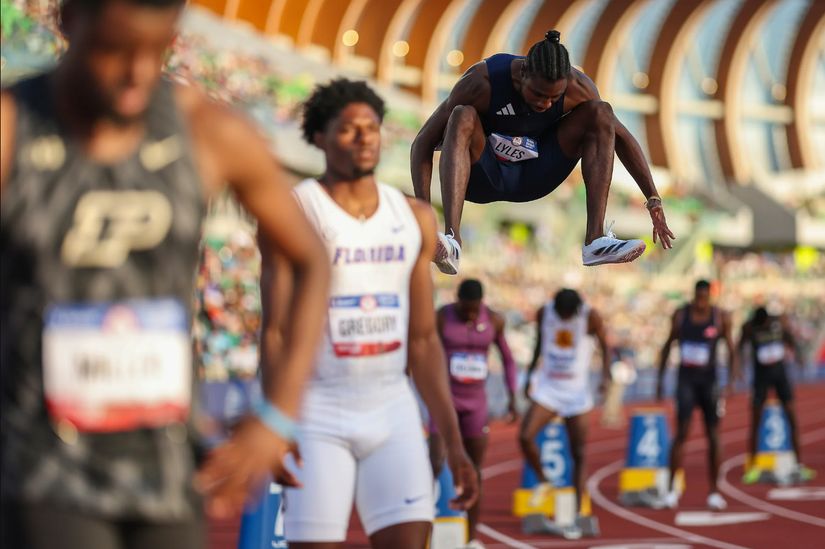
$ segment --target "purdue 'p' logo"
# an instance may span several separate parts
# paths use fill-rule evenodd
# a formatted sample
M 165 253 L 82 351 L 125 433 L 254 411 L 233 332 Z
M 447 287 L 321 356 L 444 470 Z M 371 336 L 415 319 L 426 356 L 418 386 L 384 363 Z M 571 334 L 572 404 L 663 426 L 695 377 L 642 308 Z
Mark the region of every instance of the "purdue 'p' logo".
M 151 249 L 162 241 L 168 233 L 172 218 L 172 206 L 162 193 L 155 191 L 92 191 L 84 195 L 79 201 L 75 210 L 73 225 L 66 235 L 62 245 L 61 254 L 64 263 L 73 267 L 113 268 L 123 264 L 131 251 Z

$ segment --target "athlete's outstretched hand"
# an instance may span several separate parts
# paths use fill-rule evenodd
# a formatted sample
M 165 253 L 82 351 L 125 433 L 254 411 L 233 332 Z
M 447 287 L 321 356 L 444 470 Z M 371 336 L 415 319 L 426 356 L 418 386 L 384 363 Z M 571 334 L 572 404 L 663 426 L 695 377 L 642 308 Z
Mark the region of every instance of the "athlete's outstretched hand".
M 292 450 L 287 442 L 276 435 L 256 418 L 248 417 L 239 423 L 229 440 L 214 450 L 196 476 L 196 487 L 205 495 L 207 513 L 220 518 L 227 518 L 238 514 L 242 509 L 250 494 L 273 478 L 288 486 L 297 484 L 291 474 L 285 471 L 283 462 L 286 454 Z
M 460 444 L 458 447 L 449 449 L 447 457 L 450 469 L 453 474 L 454 481 L 457 497 L 450 501 L 450 507 L 457 510 L 467 510 L 474 504 L 479 495 L 478 474 L 472 462 Z
M 672 231 L 668 227 L 665 216 L 663 206 L 659 203 L 648 208 L 649 213 L 652 221 L 653 227 L 652 236 L 654 244 L 658 241 L 661 241 L 662 247 L 666 249 L 673 248 L 672 241 L 676 239 L 676 238 Z

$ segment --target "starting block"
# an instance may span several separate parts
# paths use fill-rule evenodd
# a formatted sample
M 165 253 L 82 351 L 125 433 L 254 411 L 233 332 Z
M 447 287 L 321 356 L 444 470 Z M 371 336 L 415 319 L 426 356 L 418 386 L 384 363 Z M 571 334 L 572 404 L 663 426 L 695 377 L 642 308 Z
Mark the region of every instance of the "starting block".
M 281 485 L 274 483 L 269 483 L 263 494 L 247 507 L 242 516 L 238 545 L 238 549 L 284 549 L 288 547 L 284 532 L 283 507 L 283 490 Z
M 780 404 L 772 400 L 766 404 L 763 410 L 758 431 L 757 452 L 752 458 L 748 471 L 752 468 L 758 471 L 758 477 L 753 481 L 783 485 L 802 481 L 798 478 L 796 457 L 792 447 L 790 427 L 783 409 Z
M 661 499 L 669 490 L 669 461 L 670 437 L 663 408 L 656 408 L 635 410 L 631 420 L 625 467 L 620 473 L 619 484 L 619 499 L 622 504 L 629 506 L 637 506 L 656 507 Z M 679 471 L 676 478 L 676 489 L 682 493 L 684 484 L 683 472 Z
M 575 487 L 573 480 L 574 466 L 570 450 L 570 445 L 565 424 L 560 418 L 549 423 L 536 437 L 536 443 L 539 448 L 544 475 L 552 485 L 551 493 L 537 505 L 532 505 L 533 490 L 539 482 L 533 470 L 525 463 L 522 471 L 521 486 L 513 493 L 513 515 L 522 518 L 522 528 L 525 533 L 534 534 L 542 533 L 559 534 L 561 528 L 577 523 L 584 536 L 593 537 L 599 535 L 598 521 L 592 514 L 589 495 L 584 493 L 580 515 L 578 512 Z
M 441 468 L 440 476 L 436 479 L 434 496 L 435 502 L 435 517 L 431 537 L 431 542 L 429 546 L 432 549 L 452 549 L 465 546 L 468 542 L 468 526 L 466 512 L 452 509 L 449 505 L 450 500 L 456 496 L 452 473 L 446 461 Z

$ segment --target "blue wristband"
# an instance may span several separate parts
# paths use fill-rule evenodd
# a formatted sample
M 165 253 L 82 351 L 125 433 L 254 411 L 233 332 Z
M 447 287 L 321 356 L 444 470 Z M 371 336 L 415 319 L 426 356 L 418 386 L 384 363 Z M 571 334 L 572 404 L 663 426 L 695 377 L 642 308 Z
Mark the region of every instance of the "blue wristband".
M 253 410 L 258 419 L 273 432 L 280 437 L 288 441 L 294 441 L 297 431 L 297 422 L 289 417 L 266 399 L 262 399 L 254 405 Z

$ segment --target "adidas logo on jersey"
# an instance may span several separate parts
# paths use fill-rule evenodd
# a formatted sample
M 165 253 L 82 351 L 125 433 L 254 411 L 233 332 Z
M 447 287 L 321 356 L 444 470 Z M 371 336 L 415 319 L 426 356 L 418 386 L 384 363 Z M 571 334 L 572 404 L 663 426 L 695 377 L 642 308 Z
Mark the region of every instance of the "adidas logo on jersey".
M 497 115 L 507 116 L 510 115 L 515 115 L 515 113 L 511 103 L 508 103 L 506 106 L 496 112 Z

